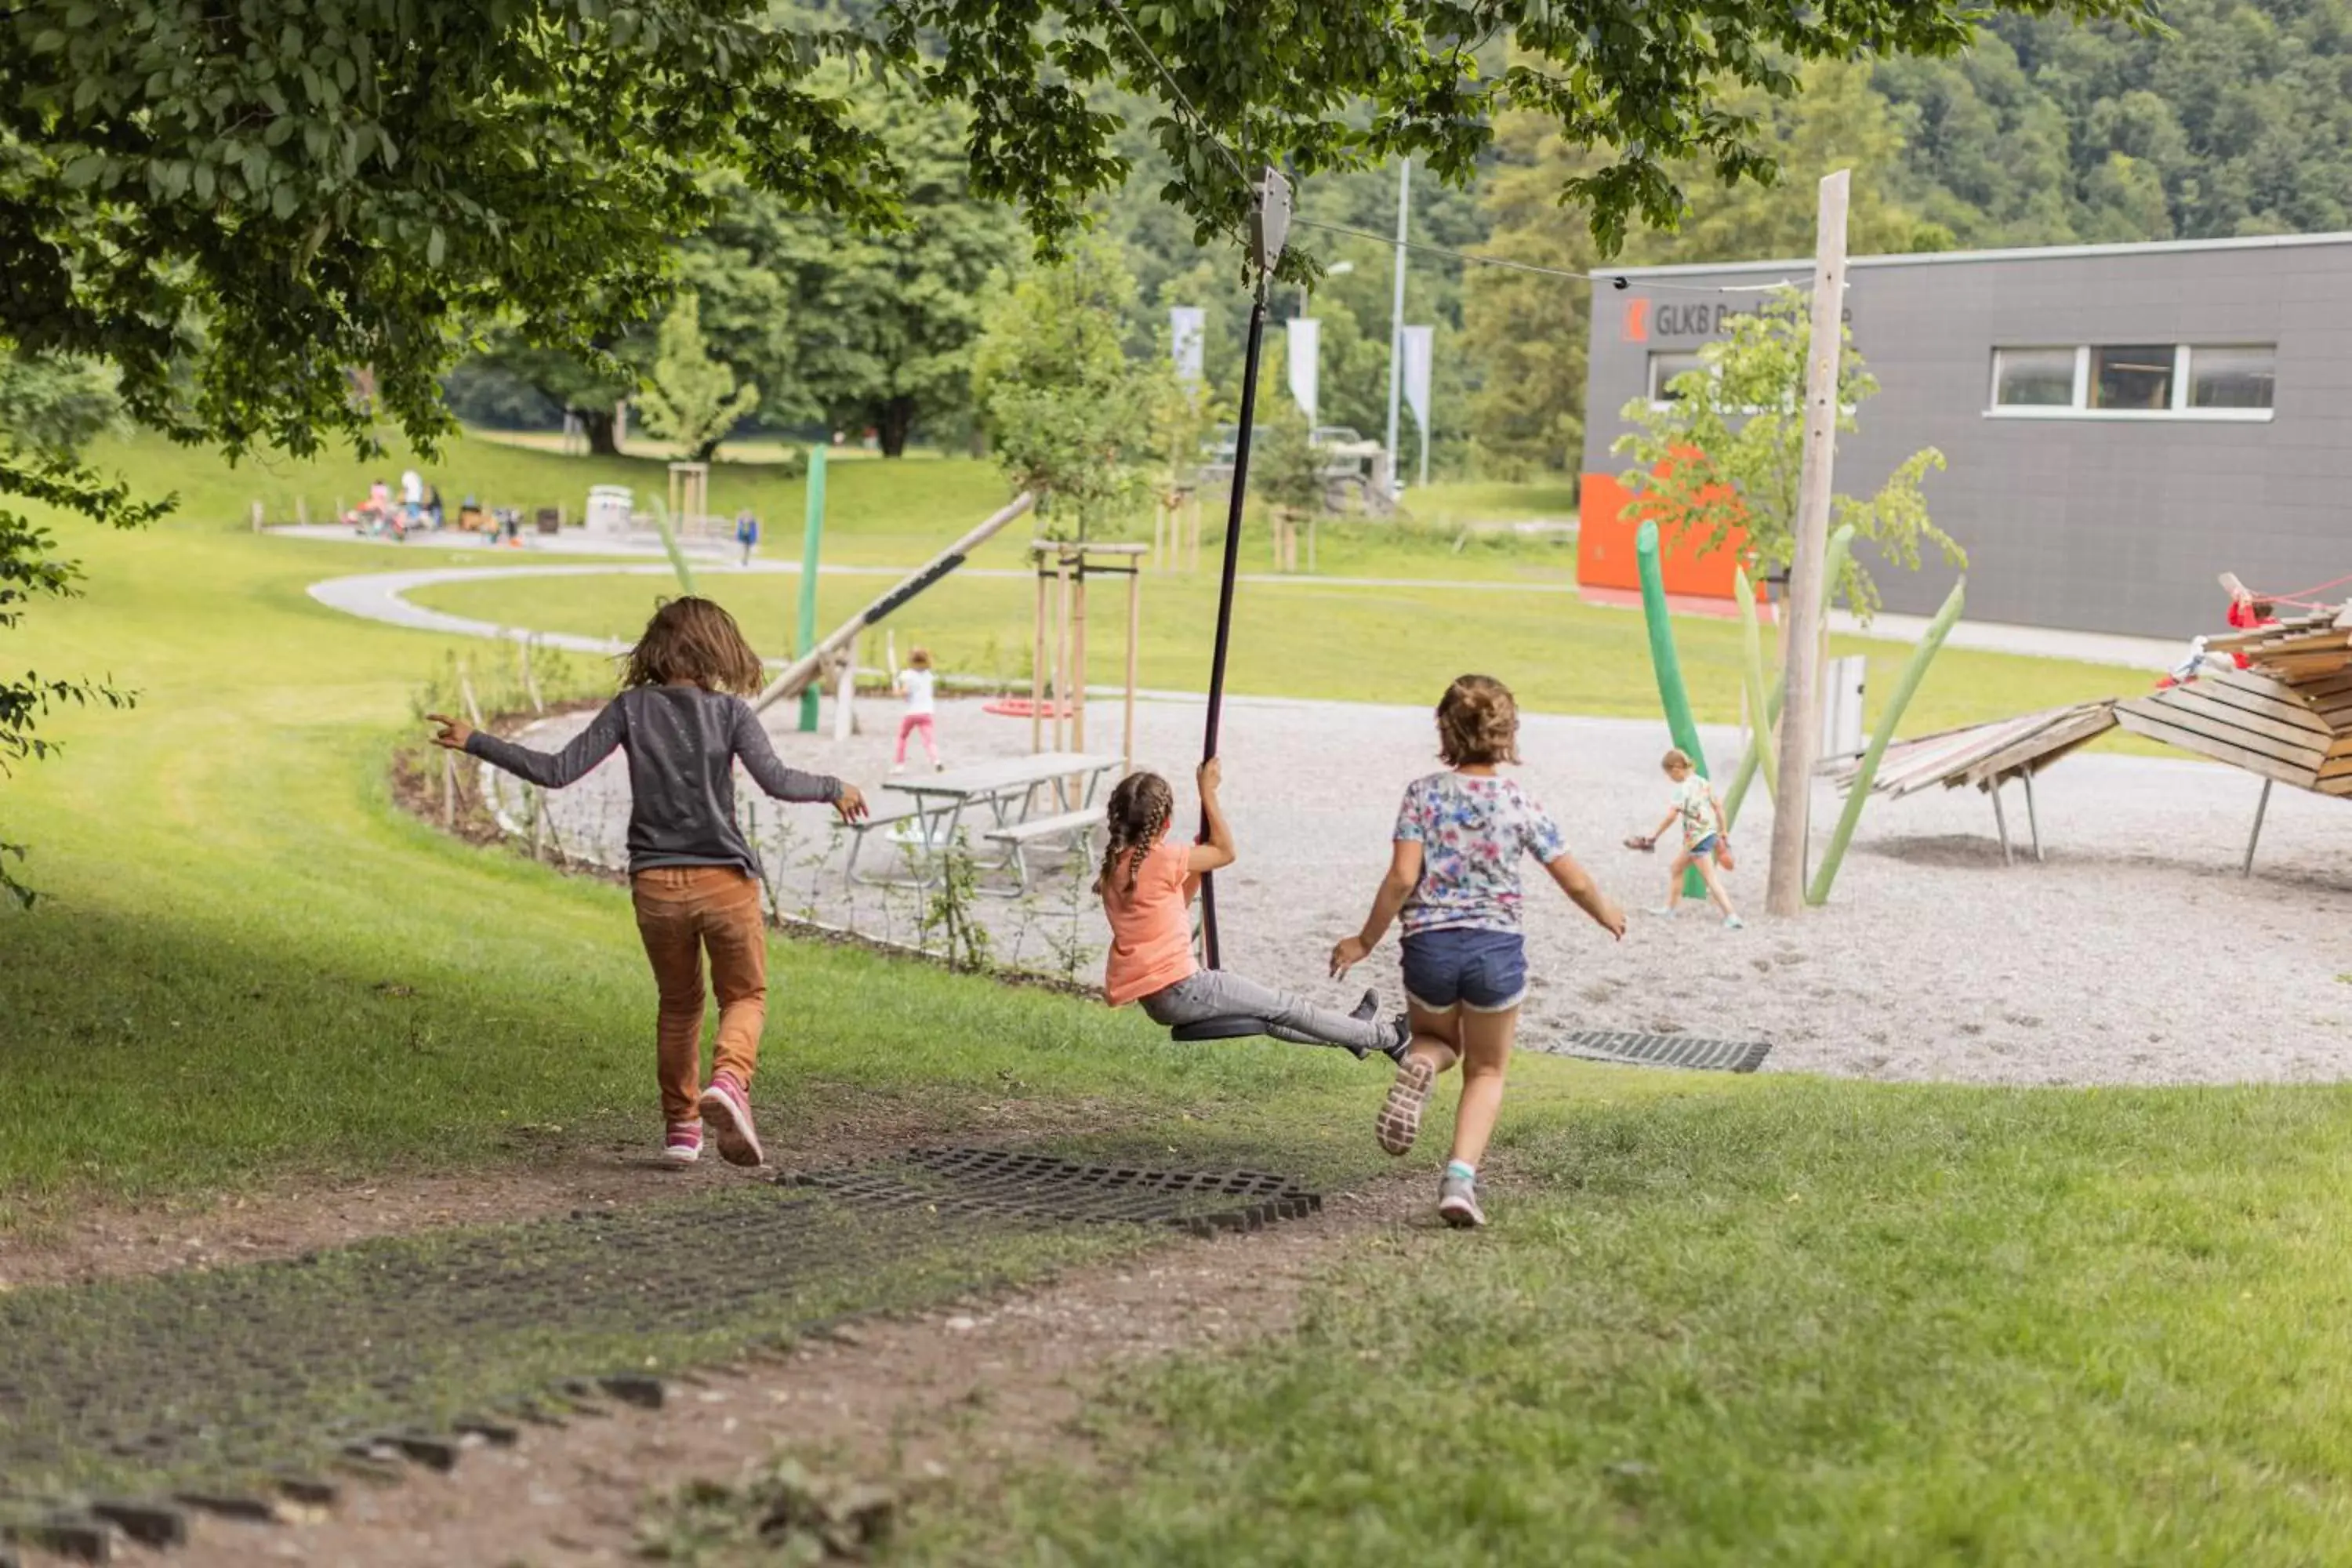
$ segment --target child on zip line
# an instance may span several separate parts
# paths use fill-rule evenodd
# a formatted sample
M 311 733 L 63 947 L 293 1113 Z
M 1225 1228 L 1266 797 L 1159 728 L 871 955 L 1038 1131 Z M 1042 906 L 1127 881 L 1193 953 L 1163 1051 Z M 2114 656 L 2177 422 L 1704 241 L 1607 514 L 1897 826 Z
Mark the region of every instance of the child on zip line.
M 1194 960 L 1189 910 L 1204 874 L 1233 865 L 1236 845 L 1219 800 L 1221 765 L 1213 759 L 1202 764 L 1196 778 L 1207 830 L 1203 842 L 1193 843 L 1168 835 L 1175 802 L 1166 779 L 1150 771 L 1131 773 L 1115 788 L 1106 811 L 1109 843 L 1095 885 L 1112 933 L 1106 963 L 1105 1000 L 1115 1008 L 1135 1001 L 1154 1022 L 1171 1027 L 1238 1015 L 1265 1021 L 1265 1034 L 1287 1042 L 1347 1048 L 1360 1059 L 1375 1051 L 1392 1058 L 1401 1056 L 1408 1038 L 1403 1017 L 1379 1018 L 1377 993 L 1368 991 L 1352 1013 L 1340 1013 L 1223 970 L 1201 968 Z
M 859 790 L 837 778 L 801 772 L 781 763 L 744 694 L 761 689 L 764 670 L 730 615 L 712 600 L 685 596 L 661 605 L 631 651 L 620 691 L 574 740 L 555 753 L 534 751 L 436 713 L 436 744 L 468 753 L 546 789 L 565 788 L 618 748 L 626 753 L 631 792 L 627 842 L 635 916 L 658 990 L 656 1057 L 666 1129 L 664 1159 L 680 1166 L 698 1160 L 706 1125 L 727 1163 L 756 1167 L 764 1158 L 749 1099 L 766 1011 L 766 939 L 757 862 L 736 824 L 733 770 L 738 760 L 765 794 L 780 801 L 831 803 L 845 823 L 862 819 L 867 808 Z M 711 1076 L 699 1077 L 706 952 L 719 1008 Z
M 1528 973 L 1521 920 L 1520 858 L 1534 858 L 1570 900 L 1615 939 L 1624 935 L 1625 917 L 1567 850 L 1561 831 L 1541 805 L 1497 769 L 1517 762 L 1518 713 L 1508 688 L 1488 677 L 1466 674 L 1451 683 L 1436 710 L 1440 758 L 1447 768 L 1409 785 L 1395 825 L 1391 861 L 1360 933 L 1338 942 L 1329 959 L 1335 979 L 1369 956 L 1402 914 L 1402 965 L 1411 1040 L 1374 1127 L 1385 1151 L 1399 1157 L 1411 1151 L 1435 1078 L 1459 1061 L 1465 1073 L 1449 1161 L 1441 1181 L 1438 1211 L 1446 1224 L 1461 1229 L 1486 1224 L 1476 1188 L 1477 1169 L 1497 1119 Z

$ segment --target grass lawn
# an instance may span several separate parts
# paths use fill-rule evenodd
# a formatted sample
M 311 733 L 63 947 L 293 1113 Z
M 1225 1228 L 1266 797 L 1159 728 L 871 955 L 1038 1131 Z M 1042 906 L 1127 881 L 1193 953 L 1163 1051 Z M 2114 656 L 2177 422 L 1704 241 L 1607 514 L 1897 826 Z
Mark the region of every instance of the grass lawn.
M 904 1551 L 915 1560 L 1127 1563 L 2326 1563 L 2352 1559 L 2352 1451 L 2341 1440 L 2352 1193 L 2352 1092 L 2321 1086 L 2175 1091 L 2017 1091 L 1613 1071 L 1522 1061 L 1493 1159 L 1495 1228 L 1403 1252 L 1370 1243 L 1318 1289 L 1296 1337 L 1132 1375 L 1096 1411 L 1118 1480 L 1033 1473 L 934 1512 Z M 0 923 L 0 1234 L 102 1199 L 193 1197 L 265 1179 L 530 1162 L 550 1138 L 653 1137 L 649 989 L 620 891 L 447 841 L 392 807 L 385 757 L 446 646 L 333 615 L 303 595 L 311 579 L 414 558 L 396 549 L 257 541 L 238 531 L 240 477 L 187 464 L 191 521 L 137 537 L 68 535 L 91 569 L 89 600 L 38 607 L 6 654 L 44 672 L 107 671 L 143 694 L 138 711 L 59 717 L 66 753 L 0 783 L 0 828 L 35 847 L 22 871 L 51 898 Z M 1336 1056 L 1268 1045 L 1180 1049 L 1132 1015 L 828 948 L 780 941 L 761 1105 L 776 1148 L 817 1118 L 953 1125 L 1009 1103 L 1067 1147 L 1286 1169 L 1327 1184 L 1368 1172 L 1378 1075 Z M 1543 706 L 1649 711 L 1636 623 L 1540 595 L 1494 594 L 1451 612 L 1415 595 L 1285 586 L 1246 597 L 1242 686 L 1427 701 L 1438 670 L 1492 659 Z M 971 666 L 983 626 L 1017 639 L 1025 619 L 982 583 L 948 588 L 911 626 Z M 1154 584 L 1153 678 L 1181 684 L 1205 620 L 1203 587 Z M 1693 628 L 1685 656 L 1717 717 L 1730 688 L 1713 635 Z M 935 517 L 896 519 L 873 497 L 871 538 L 931 536 Z M 2012 684 L 2004 707 L 2056 700 Z
M 2352 1558 L 2352 1454 L 2340 1436 L 2352 1376 L 2343 1345 L 2352 1098 L 2340 1090 L 2012 1092 L 1796 1082 L 1634 1105 L 1553 1101 L 1520 1110 L 1492 1163 L 1509 1173 L 1487 1233 L 1444 1245 L 1363 1252 L 1316 1292 L 1297 1336 L 1165 1367 L 1107 1400 L 1093 1417 L 1118 1479 L 1054 1470 L 960 1499 L 919 1534 L 917 1561 L 1181 1564 L 1423 1563 L 1713 1564 L 2322 1563 Z

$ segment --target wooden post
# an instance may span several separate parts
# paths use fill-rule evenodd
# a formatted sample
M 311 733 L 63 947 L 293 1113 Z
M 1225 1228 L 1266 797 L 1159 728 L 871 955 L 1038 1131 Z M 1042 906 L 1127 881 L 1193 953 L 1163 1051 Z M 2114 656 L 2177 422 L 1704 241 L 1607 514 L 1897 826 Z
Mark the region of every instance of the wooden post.
M 837 685 L 835 711 L 833 736 L 836 743 L 847 742 L 855 730 L 854 707 L 856 658 L 856 639 L 853 637 L 847 648 L 843 651 Z
M 1086 751 L 1087 650 L 1087 559 L 1082 548 L 1078 553 L 1073 584 L 1074 611 L 1072 619 L 1071 689 L 1070 704 L 1072 712 L 1071 751 Z
M 1036 754 L 1044 751 L 1044 733 L 1047 647 L 1047 580 L 1043 554 L 1036 552 L 1036 590 L 1031 689 L 1032 753 Z
M 307 501 L 305 497 L 299 495 L 295 499 L 295 509 L 297 524 L 300 526 L 307 526 L 309 521 L 307 514 Z
M 457 786 L 456 752 L 445 749 L 442 753 L 443 769 L 441 824 L 446 830 L 454 826 Z
M 1128 611 L 1122 756 L 1123 762 L 1122 774 L 1132 772 L 1134 763 L 1136 705 L 1139 661 L 1140 597 L 1141 573 L 1134 572 L 1129 575 Z
M 806 485 L 803 551 L 797 617 L 796 655 L 804 658 L 814 648 L 818 636 L 816 622 L 822 537 L 825 506 L 825 447 L 820 445 L 810 449 Z M 812 681 L 802 694 L 798 731 L 814 734 L 818 725 L 817 683 Z
M 252 501 L 251 515 L 251 531 L 257 533 L 263 530 L 265 510 L 263 502 L 257 500 Z
M 527 637 L 520 644 L 520 658 L 522 679 L 527 696 L 535 712 L 543 713 L 545 709 L 541 691 L 536 680 L 531 656 L 532 641 Z
M 1822 588 L 1827 546 L 1843 342 L 1842 321 L 1849 174 L 1842 169 L 1820 181 L 1817 212 L 1817 252 L 1811 300 L 1801 476 L 1790 591 L 1787 595 L 1786 677 L 1767 904 L 1773 916 L 1795 916 L 1803 906 L 1811 776 L 1819 746 L 1820 631 L 1823 617 Z
M 1066 726 L 1070 704 L 1072 584 L 1069 561 L 1066 552 L 1059 552 L 1056 564 L 1057 599 L 1056 656 L 1053 723 L 1054 750 L 1066 751 Z

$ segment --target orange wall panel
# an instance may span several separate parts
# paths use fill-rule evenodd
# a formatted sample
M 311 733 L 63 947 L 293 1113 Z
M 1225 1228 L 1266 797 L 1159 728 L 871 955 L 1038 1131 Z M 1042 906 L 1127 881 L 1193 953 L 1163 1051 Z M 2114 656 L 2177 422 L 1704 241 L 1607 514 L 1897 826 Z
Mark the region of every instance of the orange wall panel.
M 1638 508 L 1628 515 L 1629 493 L 1613 474 L 1586 473 L 1580 476 L 1578 576 L 1580 586 L 1638 591 L 1640 584 L 1634 539 L 1642 519 Z M 1672 540 L 1664 546 L 1662 565 L 1665 590 L 1669 595 L 1728 600 L 1734 598 L 1734 576 L 1746 539 L 1735 530 L 1719 549 L 1703 552 L 1696 538 Z

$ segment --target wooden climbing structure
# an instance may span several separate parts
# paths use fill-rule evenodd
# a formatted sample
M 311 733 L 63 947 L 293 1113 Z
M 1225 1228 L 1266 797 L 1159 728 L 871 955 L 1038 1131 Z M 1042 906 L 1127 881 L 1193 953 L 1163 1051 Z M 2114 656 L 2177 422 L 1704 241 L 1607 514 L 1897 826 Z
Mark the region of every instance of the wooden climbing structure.
M 1991 798 L 2006 860 L 2011 854 L 2000 788 L 2013 779 L 2023 784 L 2036 859 L 2042 849 L 2032 784 L 2034 774 L 2115 727 L 2245 771 L 2263 780 L 2242 868 L 2250 874 L 2273 786 L 2281 784 L 2338 798 L 2352 797 L 2352 606 L 2320 605 L 2291 619 L 2202 639 L 2203 660 L 2194 676 L 2147 693 L 2054 709 L 1898 742 L 1885 755 L 1872 792 L 1895 797 L 1932 785 L 1978 787 Z M 1832 773 L 1842 786 L 1852 784 L 1855 769 L 1849 763 Z

